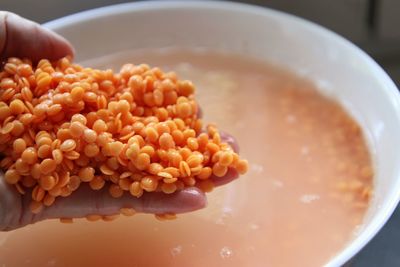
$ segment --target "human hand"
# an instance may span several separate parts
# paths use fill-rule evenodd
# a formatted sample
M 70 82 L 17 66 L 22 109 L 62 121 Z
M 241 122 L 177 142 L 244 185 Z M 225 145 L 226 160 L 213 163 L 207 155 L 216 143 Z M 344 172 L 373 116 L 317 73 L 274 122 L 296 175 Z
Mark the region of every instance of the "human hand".
M 97 191 L 92 190 L 89 186 L 83 185 L 69 196 L 65 198 L 59 197 L 51 207 L 45 207 L 39 214 L 33 214 L 28 207 L 31 200 L 31 192 L 27 192 L 23 195 L 17 192 L 14 187 L 6 183 L 0 174 L 0 230 L 11 230 L 46 219 L 59 218 L 78 218 L 93 214 L 104 215 L 118 214 L 121 208 L 133 208 L 136 212 L 161 214 L 166 213 L 180 213 L 192 211 L 205 207 L 207 202 L 205 194 L 199 189 L 194 187 L 185 189 L 169 195 L 162 193 L 148 193 L 139 198 L 126 194 L 117 199 L 110 196 L 107 188 Z M 73 56 L 74 50 L 67 40 L 35 23 L 22 18 L 12 13 L 0 11 L 0 59 L 11 57 L 30 58 L 34 63 L 43 58 L 55 60 L 68 55 Z M 216 177 L 212 178 L 215 185 L 218 186 L 229 182 L 238 177 L 237 172 L 230 170 L 225 176 L 220 178 Z M 237 145 L 232 137 L 228 135 L 223 135 L 223 140 L 231 144 L 233 148 L 237 150 Z

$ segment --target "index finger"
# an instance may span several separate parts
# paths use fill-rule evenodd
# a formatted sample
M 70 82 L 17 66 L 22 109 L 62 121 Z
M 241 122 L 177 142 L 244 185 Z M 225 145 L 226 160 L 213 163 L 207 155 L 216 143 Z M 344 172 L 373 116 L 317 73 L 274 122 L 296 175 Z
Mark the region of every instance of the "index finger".
M 28 58 L 35 62 L 44 59 L 55 60 L 69 55 L 73 57 L 74 51 L 70 43 L 66 39 L 34 22 L 30 21 L 10 12 L 0 11 L 0 59 L 3 60 L 9 57 L 13 57 Z

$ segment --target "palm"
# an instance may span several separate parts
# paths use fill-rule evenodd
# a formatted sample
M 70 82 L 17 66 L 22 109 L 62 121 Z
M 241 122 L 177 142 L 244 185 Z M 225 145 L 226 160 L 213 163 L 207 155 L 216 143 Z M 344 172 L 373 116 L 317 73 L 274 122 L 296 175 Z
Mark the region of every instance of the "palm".
M 165 213 L 180 213 L 192 211 L 205 207 L 206 203 L 205 193 L 196 188 L 187 188 L 183 190 L 169 195 L 162 193 L 148 193 L 139 198 L 133 197 L 126 193 L 120 198 L 116 199 L 109 195 L 107 188 L 95 192 L 85 184 L 67 198 L 57 198 L 52 206 L 44 208 L 42 212 L 33 215 L 28 206 L 31 200 L 31 193 L 27 192 L 23 195 L 19 194 L 14 188 L 6 183 L 1 174 L 0 179 L 0 230 L 12 230 L 41 220 L 55 218 L 80 218 L 91 214 L 106 215 L 118 214 L 121 208 L 132 208 L 139 212 L 160 214 Z M 22 18 L 14 14 L 0 11 L 0 59 L 14 56 L 31 58 L 34 62 L 42 58 L 56 59 L 73 54 L 73 47 L 62 37 L 41 27 L 37 24 Z M 239 175 L 234 171 L 230 170 L 224 178 L 212 178 L 215 185 L 218 186 L 230 182 Z M 228 135 L 223 135 L 224 141 L 229 143 L 237 151 L 237 146 L 232 137 Z M 1 30 L 2 28 L 7 28 L 7 33 Z

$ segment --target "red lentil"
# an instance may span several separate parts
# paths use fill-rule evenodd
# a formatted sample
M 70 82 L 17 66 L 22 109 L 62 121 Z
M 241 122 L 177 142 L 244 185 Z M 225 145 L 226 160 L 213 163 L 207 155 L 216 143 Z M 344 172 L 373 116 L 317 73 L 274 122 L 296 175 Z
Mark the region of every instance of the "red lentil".
M 215 125 L 208 126 L 206 131 L 202 131 L 202 122 L 197 115 L 198 107 L 194 97 L 195 87 L 190 81 L 181 81 L 172 73 L 164 73 L 158 68 L 151 69 L 146 65 L 135 66 L 131 64 L 124 65 L 118 75 L 109 70 L 86 69 L 71 63 L 65 58 L 53 63 L 43 59 L 34 67 L 31 63 L 13 58 L 8 60 L 0 77 L 0 85 L 4 92 L 0 96 L 0 152 L 5 156 L 0 165 L 5 172 L 4 178 L 7 183 L 14 185 L 22 195 L 27 188 L 33 188 L 32 193 L 31 211 L 38 214 L 44 206 L 51 206 L 58 197 L 67 197 L 83 183 L 88 183 L 92 190 L 99 190 L 106 186 L 112 197 L 120 198 L 126 190 L 134 197 L 141 197 L 144 191 L 149 192 L 159 191 L 170 194 L 189 186 L 197 186 L 205 192 L 210 192 L 214 186 L 211 177 L 223 177 L 231 167 L 243 175 L 248 169 L 247 161 L 240 159 L 228 144 L 223 142 Z M 90 214 L 85 217 L 90 221 L 102 219 L 108 221 L 115 219 L 118 215 L 99 216 Z M 175 219 L 175 214 L 157 214 L 159 220 Z M 134 209 L 122 208 L 119 213 L 130 216 L 136 213 Z M 367 178 L 371 171 L 365 167 L 362 172 Z M 61 222 L 72 222 L 70 218 L 61 218 Z

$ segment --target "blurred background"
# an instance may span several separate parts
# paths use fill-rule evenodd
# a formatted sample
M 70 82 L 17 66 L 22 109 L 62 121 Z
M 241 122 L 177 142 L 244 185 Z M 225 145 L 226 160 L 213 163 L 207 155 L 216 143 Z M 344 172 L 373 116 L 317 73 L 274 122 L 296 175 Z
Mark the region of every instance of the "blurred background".
M 268 7 L 296 15 L 325 26 L 350 40 L 369 54 L 386 70 L 399 87 L 400 83 L 400 0 L 294 0 L 251 0 L 247 1 L 236 1 Z M 0 0 L 0 10 L 10 11 L 40 23 L 85 10 L 103 6 L 132 1 L 115 0 Z M 399 206 L 390 220 L 372 242 L 355 257 L 350 266 L 370 267 L 374 266 L 400 266 L 400 255 L 397 251 L 398 241 L 400 244 L 400 209 Z

